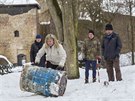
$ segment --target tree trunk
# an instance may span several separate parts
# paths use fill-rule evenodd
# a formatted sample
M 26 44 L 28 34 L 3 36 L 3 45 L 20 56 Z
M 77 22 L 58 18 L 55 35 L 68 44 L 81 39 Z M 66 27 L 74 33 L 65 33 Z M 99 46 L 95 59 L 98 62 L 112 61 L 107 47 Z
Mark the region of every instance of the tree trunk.
M 135 64 L 134 59 L 134 36 L 133 25 L 132 12 L 132 8 L 133 10 L 131 0 L 129 4 L 130 18 L 130 24 L 131 32 L 130 30 L 131 34 L 131 48 L 132 56 L 131 54 L 132 58 L 132 65 L 134 65 Z
M 64 0 L 60 1 L 62 2 L 62 14 L 61 11 L 60 7 L 57 6 L 59 6 L 57 0 L 46 0 L 49 10 L 53 20 L 54 20 L 55 25 L 58 36 L 59 39 L 63 41 L 64 39 L 64 45 L 63 45 L 66 51 L 67 55 L 66 65 L 66 69 L 68 76 L 69 79 L 74 79 L 79 78 L 79 70 L 78 66 L 77 45 L 77 41 L 78 25 L 78 0 Z
M 67 55 L 67 60 L 66 65 L 67 69 L 66 67 L 68 74 L 68 78 L 71 79 L 79 78 L 79 69 L 77 63 L 77 40 L 76 42 L 77 37 L 76 37 L 77 35 L 76 30 L 77 32 L 77 22 L 74 18 L 73 7 L 73 1 L 71 0 L 63 0 L 63 5 L 62 3 L 63 10 L 62 14 L 63 16 L 63 21 L 64 37 L 64 44 L 66 49 Z M 75 21 L 76 23 L 74 23 Z
M 63 36 L 62 22 L 62 13 L 57 1 L 58 0 L 46 0 L 46 2 L 48 6 L 50 13 L 55 25 L 56 30 L 56 34 L 58 38 L 59 41 L 62 42 L 64 41 Z
M 78 76 L 79 77 L 80 77 L 79 73 L 79 69 L 78 66 L 79 68 L 78 61 L 78 47 L 77 43 L 78 37 L 78 23 L 79 9 L 79 0 L 72 0 L 72 4 L 73 8 L 72 7 L 73 11 L 73 15 L 74 19 L 73 18 L 74 22 L 74 30 L 76 43 L 76 51 L 77 49 L 76 56 L 76 61 L 77 59 L 76 63 L 77 65 L 76 69 L 76 73 Z

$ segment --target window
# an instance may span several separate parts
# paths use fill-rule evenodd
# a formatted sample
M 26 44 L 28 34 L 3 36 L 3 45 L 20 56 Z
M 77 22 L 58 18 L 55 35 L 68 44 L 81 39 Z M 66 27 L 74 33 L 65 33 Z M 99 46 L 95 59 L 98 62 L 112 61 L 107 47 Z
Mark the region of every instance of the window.
M 17 30 L 15 31 L 14 32 L 14 37 L 19 37 L 19 31 Z

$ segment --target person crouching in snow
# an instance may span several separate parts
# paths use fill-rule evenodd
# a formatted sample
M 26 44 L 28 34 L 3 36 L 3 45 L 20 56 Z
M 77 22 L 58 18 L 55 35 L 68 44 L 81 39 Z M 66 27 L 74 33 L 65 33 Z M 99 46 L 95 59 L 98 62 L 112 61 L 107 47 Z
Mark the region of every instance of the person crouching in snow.
M 89 30 L 88 36 L 89 37 L 85 39 L 85 42 L 83 47 L 82 50 L 85 55 L 84 62 L 85 60 L 85 83 L 88 83 L 89 81 L 89 71 L 91 67 L 92 69 L 92 73 L 93 71 L 92 76 L 92 81 L 95 82 L 96 82 L 96 68 L 97 62 L 96 61 L 97 57 L 100 58 L 99 54 L 100 56 L 100 43 L 96 37 L 95 38 L 94 31 L 93 30 Z
M 60 70 L 64 70 L 64 66 L 66 59 L 66 53 L 63 47 L 58 41 L 55 36 L 56 35 L 50 34 L 48 34 L 45 39 L 45 42 L 42 47 L 38 52 L 36 56 L 35 63 L 39 63 L 39 62 L 41 58 L 44 54 L 45 52 L 46 54 L 46 67 L 49 68 Z

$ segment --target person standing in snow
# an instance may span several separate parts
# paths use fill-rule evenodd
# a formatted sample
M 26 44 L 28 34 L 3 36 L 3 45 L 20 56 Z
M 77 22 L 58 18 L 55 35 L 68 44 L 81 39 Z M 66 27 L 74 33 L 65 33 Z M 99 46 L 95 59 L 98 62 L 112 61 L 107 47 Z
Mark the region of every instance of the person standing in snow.
M 62 70 L 64 69 L 64 65 L 66 60 L 66 53 L 62 45 L 60 44 L 59 43 L 55 36 L 56 35 L 50 34 L 48 34 L 45 39 L 45 42 L 43 46 L 39 51 L 37 54 L 35 61 L 35 63 L 39 63 L 39 62 L 41 58 L 44 54 L 45 52 L 46 54 L 46 67 L 49 68 L 55 69 Z
M 89 81 L 89 69 L 92 68 L 92 73 L 93 71 L 92 76 L 92 81 L 95 82 L 96 82 L 96 67 L 97 63 L 96 59 L 97 57 L 100 58 L 100 43 L 96 37 L 95 38 L 94 31 L 93 30 L 89 30 L 88 37 L 89 38 L 86 38 L 84 42 L 85 42 L 82 50 L 85 55 L 84 62 L 85 60 L 85 83 L 88 83 Z
M 121 81 L 122 80 L 120 67 L 119 64 L 119 56 L 122 46 L 122 45 L 119 35 L 114 32 L 113 30 L 113 26 L 110 24 L 106 24 L 105 29 L 105 34 L 103 38 L 101 46 L 102 50 L 102 54 L 105 60 L 106 64 L 107 72 L 109 81 L 113 81 L 115 80 L 113 66 L 115 69 L 116 75 L 116 79 L 117 81 Z
M 30 60 L 32 64 L 35 64 L 35 58 L 38 52 L 41 48 L 43 46 L 42 37 L 39 33 L 38 35 L 37 33 L 35 41 L 31 46 L 30 53 Z M 41 58 L 39 63 L 38 66 L 43 67 L 45 67 L 45 63 L 46 59 L 45 58 L 45 53 Z

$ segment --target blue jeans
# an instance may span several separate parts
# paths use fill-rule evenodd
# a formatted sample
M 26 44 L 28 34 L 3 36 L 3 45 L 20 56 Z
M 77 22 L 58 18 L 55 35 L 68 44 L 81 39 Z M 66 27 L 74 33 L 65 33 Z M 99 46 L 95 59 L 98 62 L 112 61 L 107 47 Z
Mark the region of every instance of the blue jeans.
M 96 78 L 96 60 L 86 60 L 85 63 L 85 79 L 88 79 L 89 77 L 89 71 L 91 67 L 92 69 L 92 77 L 95 78 Z

